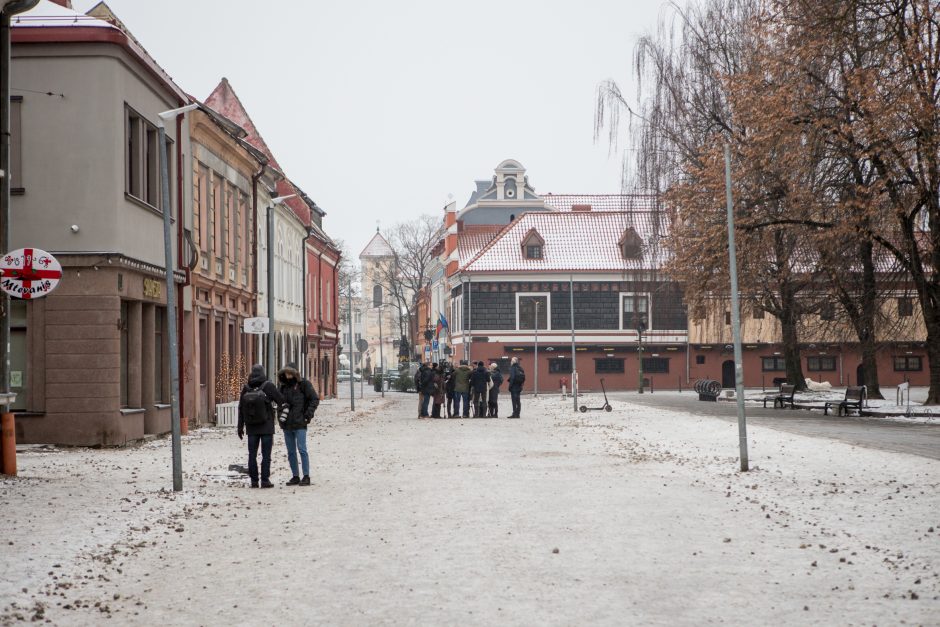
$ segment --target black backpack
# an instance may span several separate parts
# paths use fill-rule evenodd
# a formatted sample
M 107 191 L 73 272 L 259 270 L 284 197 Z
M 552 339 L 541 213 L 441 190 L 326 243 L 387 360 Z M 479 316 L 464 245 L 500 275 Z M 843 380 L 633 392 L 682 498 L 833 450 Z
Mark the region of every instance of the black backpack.
M 521 366 L 517 366 L 517 371 L 516 375 L 514 379 L 514 383 L 520 385 L 524 384 L 526 377 L 525 372 Z
M 261 425 L 268 421 L 268 412 L 269 400 L 261 386 L 254 388 L 249 387 L 243 396 L 245 423 L 247 425 Z

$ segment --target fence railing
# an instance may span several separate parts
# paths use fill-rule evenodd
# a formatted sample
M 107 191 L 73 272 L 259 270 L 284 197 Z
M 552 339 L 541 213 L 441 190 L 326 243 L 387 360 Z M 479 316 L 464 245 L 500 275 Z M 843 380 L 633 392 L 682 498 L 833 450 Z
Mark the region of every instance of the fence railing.
M 237 426 L 238 420 L 238 411 L 239 401 L 234 401 L 232 402 L 216 404 L 216 426 L 223 427 L 233 427 Z

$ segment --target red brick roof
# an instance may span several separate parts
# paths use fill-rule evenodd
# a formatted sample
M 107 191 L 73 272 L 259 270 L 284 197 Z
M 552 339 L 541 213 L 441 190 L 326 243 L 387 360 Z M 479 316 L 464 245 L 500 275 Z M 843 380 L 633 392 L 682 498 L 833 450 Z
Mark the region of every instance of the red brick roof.
M 659 238 L 667 233 L 668 221 L 662 212 L 644 211 L 630 211 L 624 212 L 607 210 L 586 212 L 529 212 L 519 217 L 494 238 L 468 262 L 460 265 L 468 272 L 585 272 L 594 271 L 603 272 L 659 269 L 666 257 Z M 624 259 L 618 243 L 631 226 L 644 241 L 642 257 L 636 259 Z M 523 256 L 522 243 L 526 235 L 534 228 L 545 241 L 541 259 L 528 259 Z
M 463 230 L 458 233 L 458 241 L 457 246 L 459 258 L 459 265 L 462 267 L 479 253 L 482 248 L 492 241 L 505 225 L 466 225 Z

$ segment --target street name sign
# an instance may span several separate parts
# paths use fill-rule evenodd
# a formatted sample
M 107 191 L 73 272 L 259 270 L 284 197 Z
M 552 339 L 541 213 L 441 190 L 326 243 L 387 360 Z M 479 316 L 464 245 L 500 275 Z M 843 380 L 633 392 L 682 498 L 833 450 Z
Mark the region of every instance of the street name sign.
M 243 325 L 244 332 L 250 334 L 265 334 L 269 332 L 270 326 L 270 321 L 268 317 L 254 317 L 245 319 Z

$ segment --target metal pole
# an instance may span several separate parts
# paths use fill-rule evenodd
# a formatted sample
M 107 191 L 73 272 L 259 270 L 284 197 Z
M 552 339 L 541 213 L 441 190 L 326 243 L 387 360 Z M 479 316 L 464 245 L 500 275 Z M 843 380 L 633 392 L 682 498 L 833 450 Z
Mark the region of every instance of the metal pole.
M 355 365 L 353 362 L 354 356 L 353 337 L 354 339 L 353 328 L 352 305 L 352 300 L 351 279 L 348 279 L 347 286 L 348 286 L 347 301 L 348 324 L 349 332 L 349 348 L 350 362 L 349 366 L 350 370 L 349 374 L 350 378 L 350 410 L 355 411 L 354 390 L 354 377 Z
M 386 371 L 385 373 L 384 358 L 384 343 L 382 325 L 382 308 L 381 305 L 378 309 L 379 317 L 380 345 L 380 364 L 381 372 L 380 389 L 382 398 L 384 398 Z
M 267 249 L 266 253 L 267 273 L 267 314 L 269 322 L 266 371 L 269 377 L 274 378 L 276 369 L 275 360 L 275 327 L 274 304 L 274 220 L 273 205 L 269 205 L 266 209 L 266 235 Z
M 534 371 L 534 394 L 535 398 L 538 398 L 538 347 L 539 307 L 539 302 L 536 297 L 534 300 L 535 308 L 535 330 L 534 359 L 534 363 L 533 367 Z
M 730 146 L 726 142 L 724 149 L 726 193 L 726 206 L 728 227 L 730 279 L 731 283 L 731 306 L 735 367 L 735 374 L 741 472 L 746 472 L 749 468 L 746 425 L 743 386 L 743 369 L 740 318 L 734 230 L 733 207 L 731 184 L 731 165 Z
M 569 294 L 570 308 L 571 330 L 571 360 L 572 364 L 571 383 L 571 387 L 573 399 L 573 411 L 578 412 L 577 396 L 577 382 L 576 355 L 575 332 L 574 302 L 573 293 L 573 275 L 569 276 Z
M 10 51 L 11 47 L 10 34 L 11 15 L 4 10 L 0 15 L 0 171 L 0 246 L 0 253 L 6 254 L 10 249 L 10 189 L 11 185 L 10 160 Z M 11 338 L 10 321 L 11 298 L 4 292 L 0 292 L 0 393 L 6 394 L 10 393 L 10 359 L 9 350 Z M 5 411 L 13 411 L 6 406 Z
M 468 325 L 467 323 L 468 332 L 466 348 L 467 359 L 470 360 L 470 354 L 472 342 L 472 289 L 471 287 L 472 279 L 468 276 L 467 289 L 467 313 Z
M 637 328 L 638 338 L 638 393 L 641 394 L 644 392 L 643 379 L 643 375 L 642 354 L 643 350 L 642 341 L 642 332 Z

